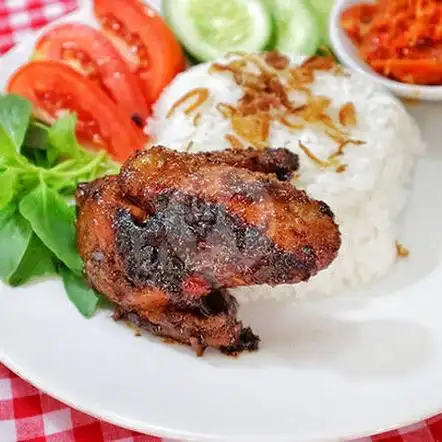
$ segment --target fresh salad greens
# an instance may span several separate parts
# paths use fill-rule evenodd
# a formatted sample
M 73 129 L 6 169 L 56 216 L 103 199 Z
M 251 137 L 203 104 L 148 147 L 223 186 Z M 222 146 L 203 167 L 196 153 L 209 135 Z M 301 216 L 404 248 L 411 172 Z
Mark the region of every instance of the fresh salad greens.
M 91 152 L 78 144 L 75 134 L 76 116 L 72 114 L 64 114 L 50 128 L 32 118 L 32 105 L 23 98 L 12 95 L 0 95 L 0 279 L 12 286 L 22 285 L 38 277 L 56 275 L 61 276 L 68 296 L 82 314 L 89 317 L 96 311 L 99 295 L 86 285 L 82 275 L 83 264 L 75 246 L 75 208 L 71 202 L 78 183 L 92 180 L 105 174 L 118 172 L 118 167 L 105 152 Z
M 196 60 L 203 62 L 219 58 L 227 51 L 238 50 L 251 52 L 275 49 L 290 54 L 314 55 L 324 45 L 328 45 L 328 18 L 335 0 L 218 0 L 208 9 L 206 0 L 163 0 L 162 4 L 164 16 L 190 56 L 192 63 Z

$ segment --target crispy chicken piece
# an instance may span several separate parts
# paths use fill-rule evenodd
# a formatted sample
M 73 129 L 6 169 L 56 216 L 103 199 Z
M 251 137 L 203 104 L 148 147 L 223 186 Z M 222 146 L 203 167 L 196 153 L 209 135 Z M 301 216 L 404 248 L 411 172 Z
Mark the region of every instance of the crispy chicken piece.
M 228 165 L 235 167 L 244 168 L 253 171 L 269 174 L 275 174 L 278 180 L 284 181 L 289 180 L 299 167 L 299 156 L 284 148 L 268 149 L 259 151 L 251 147 L 240 150 L 228 150 L 194 154 L 196 156 L 204 159 L 210 162 Z
M 202 274 L 211 274 L 220 285 L 226 287 L 235 287 L 243 285 L 266 284 L 275 285 L 305 281 L 330 264 L 335 258 L 340 245 L 340 235 L 331 211 L 325 203 L 312 200 L 305 193 L 294 188 L 291 184 L 280 182 L 264 174 L 219 163 L 208 162 L 204 156 L 177 153 L 161 147 L 155 147 L 149 150 L 137 152 L 125 163 L 119 177 L 120 186 L 126 198 L 147 212 L 163 214 L 167 239 L 185 265 Z
M 250 153 L 252 161 L 244 151 L 234 160 L 234 152 L 211 154 L 179 154 L 157 146 L 149 150 L 135 153 L 123 167 L 119 177 L 109 177 L 80 187 L 77 193 L 78 218 L 77 223 L 78 247 L 85 264 L 85 271 L 92 285 L 119 306 L 121 314 L 152 332 L 194 346 L 200 353 L 207 345 L 228 353 L 257 349 L 259 339 L 236 318 L 237 302 L 225 289 L 244 285 L 293 283 L 306 280 L 331 263 L 336 256 L 340 243 L 339 231 L 327 205 L 312 200 L 289 184 L 277 181 L 274 177 L 255 171 L 258 163 L 260 171 L 275 173 L 274 160 L 269 160 L 272 154 L 265 154 L 265 161 Z M 292 159 L 286 155 L 289 170 Z M 240 163 L 244 168 L 231 166 Z
M 236 317 L 238 305 L 235 299 L 223 288 L 213 289 L 204 299 L 199 309 L 188 307 L 175 296 L 173 288 L 174 284 L 179 284 L 186 271 L 167 246 L 159 247 L 159 258 L 155 263 L 150 262 L 152 273 L 148 279 L 139 284 L 135 283 L 127 275 L 124 259 L 117 247 L 117 234 L 120 227 L 118 218 L 128 214 L 135 219 L 145 219 L 147 213 L 121 199 L 116 177 L 111 176 L 80 186 L 76 194 L 78 211 L 77 230 L 77 242 L 80 254 L 85 261 L 85 272 L 92 286 L 118 306 L 118 318 L 125 318 L 156 335 L 169 338 L 184 344 L 192 345 L 199 355 L 208 346 L 217 348 L 226 353 L 233 354 L 246 350 L 256 350 L 260 339 L 253 334 L 250 328 L 245 328 Z M 140 244 L 133 244 L 134 254 L 144 246 Z

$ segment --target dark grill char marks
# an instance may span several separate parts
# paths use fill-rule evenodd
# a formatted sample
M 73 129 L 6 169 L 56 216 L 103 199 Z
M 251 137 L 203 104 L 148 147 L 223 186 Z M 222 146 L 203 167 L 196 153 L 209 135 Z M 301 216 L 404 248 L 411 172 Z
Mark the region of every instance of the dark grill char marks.
M 331 212 L 324 203 L 312 200 L 302 191 L 297 190 L 289 183 L 277 181 L 268 175 L 219 163 L 208 162 L 203 155 L 180 154 L 161 147 L 155 147 L 147 151 L 140 151 L 133 154 L 123 167 L 119 177 L 119 183 L 126 198 L 141 208 L 153 212 L 162 211 L 162 207 L 154 202 L 160 199 L 167 205 L 167 198 L 179 194 L 223 208 L 225 212 L 239 219 L 242 224 L 257 229 L 263 237 L 268 238 L 279 250 L 292 253 L 303 263 L 306 258 L 302 248 L 309 246 L 316 258 L 313 262 L 309 257 L 310 268 L 307 277 L 304 268 L 299 273 L 297 268 L 286 278 L 292 282 L 298 282 L 314 275 L 320 270 L 329 266 L 336 256 L 340 245 L 340 235 Z
M 229 165 L 235 152 L 225 154 L 227 165 L 222 162 L 222 155 L 189 155 L 173 153 L 163 148 L 154 148 L 149 151 L 136 153 L 124 166 L 118 177 L 108 177 L 80 187 L 77 193 L 77 240 L 80 253 L 85 262 L 85 272 L 94 287 L 118 305 L 120 315 L 156 334 L 193 346 L 199 354 L 208 346 L 230 353 L 257 349 L 259 339 L 237 319 L 237 302 L 225 289 L 243 285 L 284 283 L 305 280 L 330 264 L 336 255 L 340 244 L 339 231 L 327 206 L 311 200 L 302 192 L 265 174 Z M 238 164 L 247 165 L 243 155 L 238 154 Z M 266 162 L 258 160 L 248 167 Z
M 130 214 L 130 218 L 140 220 L 148 216 L 134 206 L 126 203 L 121 197 L 116 177 L 107 177 L 79 187 L 76 195 L 78 212 L 77 227 L 77 243 L 79 251 L 85 263 L 85 272 L 92 286 L 117 305 L 119 316 L 131 320 L 156 335 L 171 338 L 181 343 L 191 345 L 197 350 L 213 347 L 235 354 L 245 350 L 257 349 L 259 339 L 236 318 L 238 303 L 225 289 L 212 290 L 200 304 L 200 308 L 184 307 L 182 302 L 177 301 L 174 295 L 149 284 L 137 285 L 127 277 L 123 263 L 116 250 L 116 242 L 118 219 L 125 213 Z
M 189 313 L 184 313 L 175 309 L 171 308 L 166 311 L 167 319 L 160 323 L 151 322 L 146 316 L 143 317 L 137 313 L 133 312 L 127 312 L 122 310 L 118 312 L 118 319 L 126 319 L 137 326 L 157 336 L 167 338 L 182 344 L 191 345 L 195 350 L 199 357 L 209 345 L 200 334 L 200 329 L 197 324 L 192 325 L 190 319 Z M 224 315 L 226 319 L 225 326 L 227 330 L 231 327 L 235 334 L 229 345 L 220 345 L 216 347 L 225 354 L 236 355 L 244 351 L 257 351 L 259 344 L 259 338 L 252 331 L 250 327 L 242 327 L 240 322 L 235 322 L 230 319 L 236 317 L 236 301 L 229 299 L 226 301 L 231 307 Z M 185 321 L 181 320 L 186 314 L 187 316 Z M 217 333 L 214 327 L 213 333 Z M 224 316 L 220 315 L 221 319 Z
M 152 286 L 157 287 L 172 295 L 181 296 L 181 283 L 188 274 L 183 262 L 174 254 L 168 243 L 164 223 L 160 216 L 155 215 L 148 217 L 144 223 L 137 223 L 133 218 L 130 212 L 126 210 L 121 210 L 117 212 L 115 227 L 116 243 L 116 249 L 123 263 L 127 277 L 137 286 L 142 287 Z
M 315 251 L 310 247 L 304 246 L 296 253 L 286 252 L 277 248 L 269 238 L 261 234 L 257 228 L 245 224 L 238 218 L 227 213 L 224 207 L 176 192 L 168 195 L 163 194 L 150 203 L 155 213 L 142 224 L 136 222 L 127 211 L 120 212 L 117 217 L 116 243 L 118 252 L 123 262 L 127 277 L 137 286 L 153 285 L 177 297 L 177 302 L 183 302 L 190 306 L 199 305 L 201 297 L 218 287 L 233 287 L 244 285 L 268 284 L 273 285 L 293 282 L 292 274 L 295 269 L 301 280 L 308 279 L 316 265 Z

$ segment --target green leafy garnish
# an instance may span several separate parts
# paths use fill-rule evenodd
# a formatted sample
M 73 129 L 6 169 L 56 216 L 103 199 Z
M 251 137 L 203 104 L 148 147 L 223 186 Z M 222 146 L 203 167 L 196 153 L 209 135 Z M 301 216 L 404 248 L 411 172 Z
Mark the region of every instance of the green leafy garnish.
M 95 312 L 99 301 L 99 297 L 94 290 L 87 286 L 83 278 L 75 274 L 67 268 L 62 265 L 59 270 L 59 273 L 63 280 L 64 286 L 68 296 L 82 314 L 87 317 L 91 317 Z
M 28 128 L 22 147 L 22 153 L 24 148 L 36 149 L 41 151 L 46 150 L 50 148 L 49 142 L 48 131 L 48 127 L 45 125 L 36 121 L 32 121 Z
M 32 107 L 30 103 L 26 100 L 17 96 L 11 95 L 6 95 L 4 96 L 0 96 L 0 143 L 2 155 L 7 156 L 14 156 L 19 154 L 26 132 L 30 120 Z
M 59 194 L 53 190 L 48 188 L 46 184 L 42 183 L 20 201 L 19 208 L 22 215 L 30 224 L 34 232 L 48 249 L 73 272 L 80 275 L 83 267 L 81 259 L 77 252 L 75 244 L 75 215 L 73 210 Z
M 33 234 L 18 267 L 9 279 L 8 283 L 13 286 L 17 286 L 22 285 L 35 278 L 46 276 L 51 276 L 57 274 L 53 256 L 52 254 L 35 234 Z
M 25 254 L 33 233 L 29 222 L 22 217 L 16 205 L 12 203 L 0 210 L 0 242 L 1 246 L 0 273 L 1 279 L 7 282 L 19 266 Z
M 22 285 L 36 278 L 58 274 L 62 277 L 69 298 L 83 315 L 90 317 L 97 308 L 99 297 L 95 291 L 87 286 L 82 276 L 83 264 L 76 248 L 75 237 L 75 208 L 71 203 L 78 183 L 90 181 L 103 175 L 118 172 L 118 165 L 109 158 L 106 152 L 88 151 L 78 143 L 75 133 L 76 118 L 74 114 L 64 114 L 50 127 L 31 118 L 32 106 L 26 99 L 12 95 L 0 95 L 0 279 L 13 286 Z
M 17 184 L 18 179 L 16 171 L 13 169 L 7 169 L 0 172 L 0 208 L 7 206 L 11 202 L 14 197 L 14 195 L 18 182 Z
M 82 154 L 83 154 L 79 148 L 75 134 L 76 116 L 71 114 L 66 114 L 59 118 L 56 122 L 48 131 L 48 135 L 50 144 L 57 147 L 60 155 L 64 153 L 76 159 L 81 158 Z

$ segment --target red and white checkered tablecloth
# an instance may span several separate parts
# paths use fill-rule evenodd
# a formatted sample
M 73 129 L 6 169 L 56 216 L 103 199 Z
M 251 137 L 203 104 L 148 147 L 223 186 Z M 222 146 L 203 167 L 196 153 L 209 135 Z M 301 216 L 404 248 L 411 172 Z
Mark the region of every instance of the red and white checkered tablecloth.
M 108 442 L 112 441 L 129 442 L 162 442 L 158 438 L 138 434 L 95 419 L 77 411 L 46 395 L 14 374 L 0 363 L 0 442 Z M 78 0 L 0 0 L 0 54 L 4 53 L 27 34 L 72 11 L 78 6 Z M 357 442 L 442 442 L 442 414 L 412 426 L 387 433 L 362 439 Z

